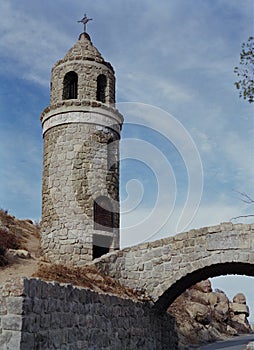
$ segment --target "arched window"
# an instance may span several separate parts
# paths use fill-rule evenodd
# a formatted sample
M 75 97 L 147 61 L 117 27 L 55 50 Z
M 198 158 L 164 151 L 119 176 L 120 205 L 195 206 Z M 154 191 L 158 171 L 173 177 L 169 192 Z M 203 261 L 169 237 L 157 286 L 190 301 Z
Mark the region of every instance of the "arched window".
M 94 229 L 96 230 L 100 230 L 112 232 L 113 230 L 113 217 L 112 206 L 110 201 L 107 197 L 103 196 L 99 196 L 94 202 Z
M 65 75 L 63 83 L 63 100 L 70 99 L 77 99 L 78 78 L 78 75 L 74 71 L 70 71 L 72 72 L 69 72 Z
M 97 101 L 99 101 L 105 103 L 105 92 L 107 83 L 107 79 L 105 75 L 104 74 L 100 74 L 97 78 L 97 92 L 96 97 Z

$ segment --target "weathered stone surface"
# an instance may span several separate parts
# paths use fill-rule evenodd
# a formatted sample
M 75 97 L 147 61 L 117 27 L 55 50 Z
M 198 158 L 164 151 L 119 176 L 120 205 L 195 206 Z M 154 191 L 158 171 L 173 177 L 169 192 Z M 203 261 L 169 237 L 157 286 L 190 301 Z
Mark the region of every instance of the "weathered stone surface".
M 245 314 L 248 318 L 249 314 L 249 307 L 247 305 L 243 304 L 241 304 L 233 302 L 233 303 L 230 304 L 230 308 L 233 313 L 236 314 Z
M 217 296 L 215 293 L 211 292 L 203 292 L 194 288 L 191 288 L 189 291 L 189 295 L 192 301 L 194 301 L 205 305 L 209 305 L 213 308 L 217 303 L 218 301 Z
M 168 310 L 175 318 L 181 344 L 180 345 L 180 349 L 189 349 L 189 345 L 197 345 L 206 342 L 213 342 L 218 340 L 222 340 L 226 337 L 236 335 L 243 333 L 251 333 L 247 319 L 244 314 L 239 314 L 235 315 L 232 311 L 228 298 L 225 293 L 217 289 L 207 293 L 204 286 L 208 286 L 210 291 L 210 285 L 206 280 L 193 286 L 178 297 L 170 307 Z M 237 304 L 241 307 L 246 307 L 246 304 Z M 241 299 L 244 300 L 243 296 Z
M 4 330 L 8 330 L 19 331 L 22 329 L 22 317 L 21 315 L 9 314 L 11 315 L 7 314 L 9 315 L 2 316 L 2 327 Z
M 0 336 L 0 343 L 1 349 L 6 350 L 20 350 L 20 349 L 21 331 L 6 331 L 4 330 Z
M 228 332 L 226 333 L 232 336 L 237 336 L 238 335 L 237 330 L 232 327 L 229 325 L 227 325 L 226 331 Z
M 186 310 L 189 315 L 194 319 L 198 321 L 199 323 L 204 324 L 209 324 L 211 321 L 211 310 L 209 306 L 198 303 L 197 302 L 189 301 L 187 305 L 186 306 Z
M 101 271 L 119 280 L 123 285 L 140 290 L 145 290 L 147 294 L 163 308 L 166 309 L 173 300 L 185 290 L 191 287 L 190 283 L 194 284 L 200 280 L 205 279 L 210 275 L 217 275 L 221 274 L 234 273 L 234 266 L 237 273 L 253 276 L 254 256 L 254 250 L 250 242 L 254 242 L 254 229 L 252 225 L 242 224 L 223 223 L 223 224 L 182 233 L 172 237 L 164 238 L 160 240 L 143 244 L 117 252 L 113 252 L 105 257 L 102 257 L 94 262 L 97 268 Z M 136 252 L 140 255 L 138 262 L 135 260 Z M 139 270 L 139 263 L 143 263 L 144 267 Z M 171 254 L 164 254 L 167 250 Z M 215 299 L 212 304 L 216 305 Z M 170 288 L 170 293 L 166 293 Z M 196 273 L 200 270 L 200 274 Z M 207 291 L 209 292 L 209 285 Z
M 204 280 L 195 284 L 192 288 L 202 292 L 204 293 L 208 293 L 212 291 L 211 284 L 210 280 L 209 279 L 205 279 L 207 280 Z
M 250 242 L 248 233 L 243 233 L 235 231 L 224 231 L 224 230 L 220 232 L 207 235 L 207 250 L 217 250 L 238 249 L 246 249 L 251 248 L 251 240 Z
M 23 297 L 8 297 L 6 301 L 7 312 L 10 314 L 22 315 L 23 307 Z
M 21 258 L 26 259 L 32 258 L 31 257 L 30 253 L 26 250 L 22 249 L 8 249 L 7 253 L 8 255 L 12 255 L 12 256 Z
M 234 296 L 233 301 L 233 303 L 244 304 L 246 304 L 246 298 L 244 294 L 242 293 L 238 293 Z
M 233 301 L 234 302 L 229 303 L 229 308 L 232 325 L 235 329 L 237 329 L 238 333 L 245 333 L 251 330 L 251 327 L 247 319 L 249 315 L 249 308 L 246 304 L 246 298 L 244 294 L 243 293 L 239 293 L 234 296 Z
M 143 303 L 110 295 L 100 294 L 86 289 L 76 288 L 70 285 L 61 285 L 57 283 L 47 283 L 37 279 L 24 279 L 23 284 L 23 296 L 11 297 L 10 293 L 1 298 L 8 305 L 7 310 L 11 310 L 13 314 L 2 315 L 2 329 L 0 333 L 0 348 L 4 350 L 52 349 L 92 349 L 96 350 L 121 349 L 135 350 L 139 348 L 149 350 L 163 350 L 169 347 L 173 350 L 177 350 L 177 338 L 174 326 L 174 320 L 169 314 L 159 315 L 155 314 L 150 303 Z M 13 291 L 16 284 L 20 289 L 20 279 L 18 284 L 14 281 L 8 283 L 9 289 Z M 20 316 L 20 302 L 23 298 L 23 312 Z M 15 304 L 19 305 L 16 315 L 13 308 Z
M 215 320 L 220 321 L 218 322 L 223 322 L 229 319 L 229 305 L 228 301 L 226 302 L 222 302 L 224 301 L 220 302 L 216 305 L 215 304 L 214 311 L 214 316 Z

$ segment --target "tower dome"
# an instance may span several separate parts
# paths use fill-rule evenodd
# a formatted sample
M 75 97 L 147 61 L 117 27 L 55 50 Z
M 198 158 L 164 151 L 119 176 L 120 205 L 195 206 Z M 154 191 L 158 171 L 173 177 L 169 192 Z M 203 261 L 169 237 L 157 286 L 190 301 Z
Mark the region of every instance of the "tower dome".
M 84 32 L 85 33 L 80 34 L 79 39 L 75 45 L 67 52 L 63 60 L 64 61 L 66 61 L 72 59 L 80 59 L 81 57 L 84 59 L 95 61 L 100 62 L 98 63 L 103 63 L 107 64 L 111 66 L 110 64 L 105 62 L 102 56 L 98 50 L 98 49 L 94 47 L 91 41 L 89 34 Z
M 42 210 L 41 245 L 45 258 L 52 262 L 73 265 L 81 265 L 114 249 L 119 249 L 119 145 L 120 135 L 123 118 L 115 107 L 115 80 L 114 71 L 110 63 L 106 62 L 98 50 L 94 47 L 88 34 L 84 32 L 80 35 L 76 44 L 52 68 L 50 88 L 50 106 L 43 111 L 41 117 L 44 141 L 44 155 L 42 197 Z

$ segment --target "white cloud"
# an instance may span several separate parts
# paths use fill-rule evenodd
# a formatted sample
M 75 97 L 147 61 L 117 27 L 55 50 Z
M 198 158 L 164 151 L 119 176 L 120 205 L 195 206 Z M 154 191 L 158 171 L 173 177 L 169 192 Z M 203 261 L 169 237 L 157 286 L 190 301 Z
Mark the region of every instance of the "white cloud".
M 61 58 L 61 54 L 66 51 L 66 47 L 72 38 L 59 30 L 55 22 L 48 22 L 45 16 L 41 17 L 28 11 L 25 6 L 21 8 L 15 6 L 12 1 L 1 1 L 0 5 L 1 19 L 0 30 L 1 34 L 0 49 L 2 57 L 6 57 L 6 63 L 5 70 L 9 71 L 17 76 L 43 85 L 48 86 L 49 82 L 50 68 L 57 59 Z
M 167 197 L 163 197 L 164 202 L 158 203 L 160 205 L 154 204 L 154 207 L 145 208 L 140 207 L 121 216 L 121 245 L 122 247 L 135 245 L 143 242 L 149 240 L 149 241 L 175 235 L 178 231 L 178 222 L 183 210 L 183 201 L 181 207 L 177 206 L 174 207 L 173 211 L 168 210 Z M 216 225 L 222 222 L 228 222 L 233 218 L 243 214 L 244 215 L 251 212 L 251 207 L 239 201 L 235 201 L 235 203 L 229 204 L 223 202 L 223 196 L 221 196 L 221 200 L 200 205 L 195 215 L 193 215 L 193 220 L 184 229 L 185 232 L 191 229 Z M 233 220 L 234 224 L 238 222 L 251 223 L 254 221 L 253 217 L 244 219 L 244 218 Z M 188 217 L 191 217 L 190 213 L 193 214 L 193 208 L 187 207 L 184 214 Z M 157 219 L 151 222 L 149 215 L 151 215 L 152 211 L 154 211 Z M 167 195 L 170 196 L 170 191 Z
M 155 71 L 151 71 L 148 73 L 144 71 L 144 65 L 142 68 L 137 65 L 137 71 L 132 73 L 125 73 L 128 72 L 127 63 L 123 62 L 119 70 L 122 88 L 120 88 L 121 96 L 127 101 L 134 101 L 146 103 L 155 103 L 156 101 L 166 99 L 169 106 L 171 101 L 174 101 L 174 103 L 181 103 L 190 101 L 191 99 L 195 97 L 195 92 L 187 87 L 186 86 L 182 86 L 176 81 L 171 80 L 167 76 L 163 76 Z

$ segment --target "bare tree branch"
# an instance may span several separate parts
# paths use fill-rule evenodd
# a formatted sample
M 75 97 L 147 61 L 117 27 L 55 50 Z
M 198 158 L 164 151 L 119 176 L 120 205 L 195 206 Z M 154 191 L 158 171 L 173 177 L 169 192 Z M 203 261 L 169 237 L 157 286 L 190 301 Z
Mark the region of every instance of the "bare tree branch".
M 251 196 L 250 197 L 247 193 L 236 190 L 232 190 L 235 192 L 239 194 L 243 198 L 240 198 L 242 202 L 249 204 L 254 204 L 254 200 Z M 246 215 L 242 215 L 231 218 L 230 221 L 236 220 L 241 218 L 245 218 L 254 217 L 254 214 L 248 214 Z
M 237 220 L 235 219 L 243 218 L 254 217 L 254 214 L 250 214 L 246 215 L 242 215 L 235 217 L 231 218 L 230 221 Z
M 249 196 L 249 195 L 244 192 L 239 192 L 241 191 L 234 190 L 235 192 L 240 194 L 243 198 L 241 198 L 242 201 L 248 204 L 254 203 L 254 199 Z

